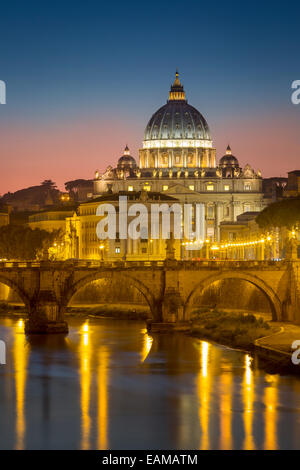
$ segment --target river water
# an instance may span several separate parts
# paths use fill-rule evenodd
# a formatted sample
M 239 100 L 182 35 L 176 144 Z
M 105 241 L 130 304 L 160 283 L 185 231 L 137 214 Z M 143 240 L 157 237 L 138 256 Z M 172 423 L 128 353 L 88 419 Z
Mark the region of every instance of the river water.
M 300 449 L 300 379 L 295 376 L 271 375 L 255 366 L 250 355 L 183 335 L 148 335 L 143 323 L 103 319 L 69 319 L 70 332 L 67 337 L 53 336 L 33 336 L 28 340 L 24 334 L 24 323 L 22 319 L 1 318 L 0 323 L 0 339 L 6 342 L 6 365 L 0 365 L 0 449 Z

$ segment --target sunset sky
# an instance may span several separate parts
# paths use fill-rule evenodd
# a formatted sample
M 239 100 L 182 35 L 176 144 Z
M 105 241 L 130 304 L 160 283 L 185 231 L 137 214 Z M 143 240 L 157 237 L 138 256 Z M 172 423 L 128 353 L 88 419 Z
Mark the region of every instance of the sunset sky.
M 83 1 L 22 2 L 13 0 L 1 4 L 0 27 L 0 78 L 7 84 L 7 105 L 0 105 L 0 153 L 1 157 L 0 194 L 40 183 L 44 179 L 53 179 L 62 190 L 66 181 L 79 178 L 92 178 L 96 169 L 103 170 L 109 164 L 115 165 L 126 143 L 137 160 L 145 127 L 152 114 L 166 102 L 170 85 L 177 67 L 189 101 L 205 116 L 210 127 L 218 158 L 222 157 L 229 142 L 242 167 L 247 163 L 262 170 L 263 176 L 286 176 L 287 171 L 300 169 L 300 107 L 291 103 L 291 83 L 300 78 L 300 6 L 299 2 L 237 1 L 218 2 L 186 1 L 119 2 Z

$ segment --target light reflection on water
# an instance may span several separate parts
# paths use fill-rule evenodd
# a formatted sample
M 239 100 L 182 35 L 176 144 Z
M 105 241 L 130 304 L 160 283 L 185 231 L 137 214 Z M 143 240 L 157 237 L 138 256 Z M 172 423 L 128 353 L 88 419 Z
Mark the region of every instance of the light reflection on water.
M 208 369 L 210 346 L 212 346 L 208 343 L 203 341 L 201 347 L 201 369 L 198 374 L 198 381 L 197 394 L 199 398 L 200 404 L 198 408 L 199 417 L 199 421 L 201 426 L 202 433 L 200 448 L 201 450 L 205 450 L 209 449 L 209 419 L 210 381 L 210 374 L 208 374 Z
M 25 404 L 26 392 L 27 368 L 28 354 L 29 352 L 26 343 L 26 339 L 24 333 L 24 324 L 23 320 L 19 320 L 14 326 L 14 342 L 13 346 L 14 366 L 15 387 L 16 401 L 16 416 L 15 420 L 16 422 L 15 429 L 16 437 L 15 448 L 19 450 L 24 449 L 24 440 L 26 429 Z
M 248 353 L 245 357 L 245 368 L 243 389 L 244 407 L 244 427 L 245 433 L 244 446 L 243 446 L 245 450 L 251 450 L 255 449 L 255 445 L 253 439 L 253 411 L 254 396 L 253 375 L 251 367 L 252 360 Z
M 82 327 L 80 332 L 81 336 L 79 348 L 79 355 L 80 369 L 79 369 L 81 388 L 81 403 L 82 425 L 81 423 L 82 432 L 81 449 L 86 450 L 90 448 L 90 428 L 91 424 L 90 411 L 90 404 L 91 382 L 91 363 L 90 365 L 92 349 L 91 348 L 91 343 L 89 340 L 88 325 L 86 322 Z
M 300 381 L 298 377 L 271 375 L 258 368 L 249 355 L 182 335 L 149 335 L 142 323 L 104 319 L 85 321 L 71 319 L 69 337 L 47 336 L 25 337 L 23 320 L 0 319 L 0 339 L 5 339 L 7 346 L 7 364 L 0 367 L 0 448 L 22 448 L 136 449 L 140 448 L 151 449 L 265 449 L 300 448 Z

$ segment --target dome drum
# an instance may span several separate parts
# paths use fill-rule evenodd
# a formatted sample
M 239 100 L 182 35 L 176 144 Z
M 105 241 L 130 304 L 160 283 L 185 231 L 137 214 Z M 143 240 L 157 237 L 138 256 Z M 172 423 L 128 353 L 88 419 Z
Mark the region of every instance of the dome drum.
M 213 148 L 184 148 L 177 147 L 173 148 L 162 148 L 140 149 L 139 154 L 139 168 L 190 168 L 215 168 L 216 156 L 216 150 Z

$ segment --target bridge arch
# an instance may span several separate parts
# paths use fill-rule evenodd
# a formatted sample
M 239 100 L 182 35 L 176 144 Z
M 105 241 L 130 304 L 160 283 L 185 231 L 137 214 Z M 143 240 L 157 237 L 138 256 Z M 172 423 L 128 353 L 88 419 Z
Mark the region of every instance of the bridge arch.
M 271 308 L 272 316 L 272 320 L 281 320 L 282 316 L 282 307 L 281 302 L 275 291 L 270 286 L 265 283 L 265 281 L 254 275 L 245 272 L 229 271 L 212 275 L 202 280 L 194 286 L 192 290 L 189 294 L 186 300 L 184 308 L 184 319 L 189 321 L 191 313 L 193 301 L 197 293 L 201 292 L 204 288 L 217 281 L 220 281 L 226 279 L 238 279 L 246 281 L 250 283 L 256 287 L 265 295 L 269 302 Z
M 87 275 L 78 280 L 68 287 L 63 297 L 63 308 L 67 307 L 72 298 L 81 288 L 94 281 L 102 279 L 110 279 L 121 280 L 125 282 L 129 285 L 136 288 L 144 297 L 150 309 L 153 318 L 157 317 L 157 307 L 155 299 L 149 288 L 141 281 L 134 276 L 128 273 L 123 273 L 119 271 L 112 271 L 107 271 L 99 272 Z
M 28 310 L 28 314 L 30 311 L 30 300 L 29 298 L 22 288 L 15 282 L 9 278 L 8 278 L 2 274 L 0 274 L 0 283 L 1 283 L 9 287 L 15 291 L 24 303 L 26 308 Z

